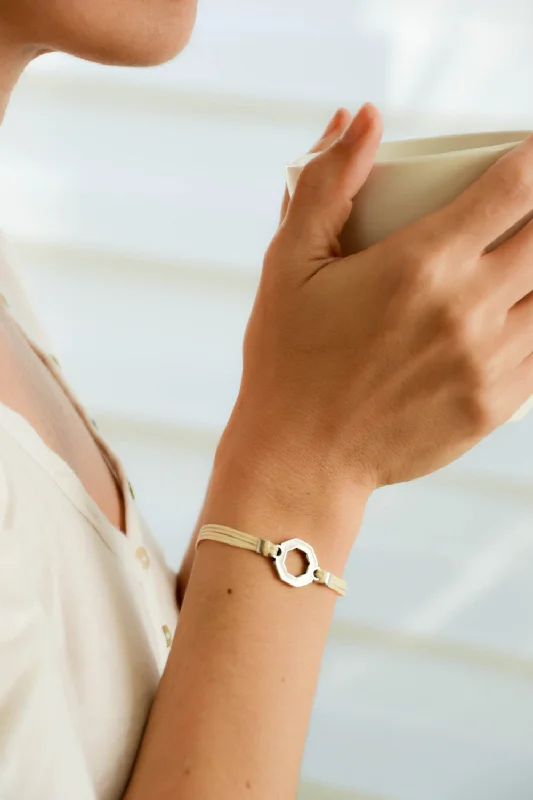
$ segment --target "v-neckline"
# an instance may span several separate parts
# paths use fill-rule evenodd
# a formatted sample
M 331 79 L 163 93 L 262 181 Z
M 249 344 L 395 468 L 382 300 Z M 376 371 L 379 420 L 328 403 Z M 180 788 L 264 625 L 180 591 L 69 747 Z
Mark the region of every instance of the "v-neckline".
M 68 499 L 91 524 L 107 546 L 117 553 L 131 547 L 138 540 L 137 531 L 138 525 L 134 524 L 135 514 L 135 506 L 129 491 L 129 485 L 120 465 L 118 475 L 121 479 L 120 484 L 123 493 L 124 501 L 125 533 L 114 525 L 89 493 L 81 480 L 68 463 L 47 444 L 39 433 L 24 416 L 7 405 L 0 401 L 0 425 L 18 444 L 48 475 Z
M 69 386 L 63 374 L 54 350 L 40 325 L 29 298 L 13 267 L 15 256 L 4 237 L 0 233 L 0 298 L 10 319 L 20 332 L 30 347 L 48 370 L 79 416 L 109 467 L 122 497 L 124 520 L 124 531 L 114 525 L 91 495 L 75 471 L 44 439 L 26 417 L 0 401 L 0 419 L 23 448 L 27 450 L 51 475 L 63 491 L 87 518 L 101 530 L 106 530 L 109 541 L 118 542 L 121 550 L 128 539 L 130 545 L 140 538 L 138 515 L 133 498 L 133 492 L 119 460 L 98 433 L 92 419 Z

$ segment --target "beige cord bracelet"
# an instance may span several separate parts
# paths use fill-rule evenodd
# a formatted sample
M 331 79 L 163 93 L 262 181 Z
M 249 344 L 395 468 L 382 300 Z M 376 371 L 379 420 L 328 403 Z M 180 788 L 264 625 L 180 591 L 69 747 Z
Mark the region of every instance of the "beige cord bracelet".
M 341 596 L 345 596 L 347 589 L 346 582 L 331 573 L 320 568 L 313 547 L 309 544 L 296 538 L 277 544 L 265 539 L 261 539 L 225 526 L 209 524 L 202 527 L 197 539 L 196 548 L 202 540 L 209 540 L 224 543 L 236 547 L 253 551 L 265 557 L 273 559 L 280 579 L 289 585 L 297 588 L 306 586 L 314 582 L 327 586 Z M 306 570 L 302 575 L 296 576 L 289 572 L 286 566 L 286 555 L 293 550 L 299 551 L 306 557 L 308 565 Z

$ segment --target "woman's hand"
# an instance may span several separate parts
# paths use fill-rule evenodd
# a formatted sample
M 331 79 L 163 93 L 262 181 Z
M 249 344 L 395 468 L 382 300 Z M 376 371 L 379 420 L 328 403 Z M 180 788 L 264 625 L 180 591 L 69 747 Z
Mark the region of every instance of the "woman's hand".
M 227 434 L 236 433 L 256 464 L 259 452 L 273 479 L 283 481 L 296 474 L 316 487 L 336 483 L 373 488 L 414 478 L 433 471 L 459 457 L 512 415 L 533 391 L 533 252 L 533 229 L 531 225 L 493 252 L 485 253 L 486 248 L 533 208 L 533 143 L 531 139 L 501 159 L 452 204 L 353 257 L 341 258 L 339 236 L 350 212 L 352 201 L 370 173 L 382 134 L 380 115 L 372 106 L 365 106 L 339 139 L 305 167 L 265 260 L 261 283 L 245 339 L 243 380 L 240 394 Z M 346 112 L 340 112 L 340 122 L 347 123 Z
M 220 523 L 278 542 L 297 536 L 316 546 L 321 566 L 341 576 L 370 492 L 377 485 L 414 478 L 450 462 L 514 412 L 533 390 L 533 230 L 530 226 L 490 254 L 484 249 L 533 208 L 533 140 L 505 157 L 452 205 L 357 256 L 341 259 L 338 239 L 355 195 L 369 174 L 381 135 L 379 114 L 368 107 L 338 141 L 305 168 L 265 261 L 260 288 L 246 336 L 242 387 L 234 412 L 220 443 L 200 523 Z M 258 555 L 214 542 L 204 542 L 197 552 L 172 649 L 125 797 L 129 800 L 231 797 L 235 800 L 295 797 L 311 706 L 335 598 L 325 587 L 288 588 Z

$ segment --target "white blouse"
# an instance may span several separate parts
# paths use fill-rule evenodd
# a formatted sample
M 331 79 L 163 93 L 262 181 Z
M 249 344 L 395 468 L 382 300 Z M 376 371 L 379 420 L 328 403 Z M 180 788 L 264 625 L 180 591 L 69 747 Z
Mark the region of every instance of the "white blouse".
M 0 402 L 0 800 L 118 800 L 123 795 L 166 660 L 177 621 L 176 580 L 135 506 L 133 494 L 120 464 L 93 428 L 93 435 L 114 468 L 125 492 L 126 535 L 112 526 L 70 467 L 50 449 L 24 418 Z M 13 271 L 5 242 L 0 243 L 0 290 L 11 313 L 77 407 L 91 430 L 92 421 L 71 395 Z

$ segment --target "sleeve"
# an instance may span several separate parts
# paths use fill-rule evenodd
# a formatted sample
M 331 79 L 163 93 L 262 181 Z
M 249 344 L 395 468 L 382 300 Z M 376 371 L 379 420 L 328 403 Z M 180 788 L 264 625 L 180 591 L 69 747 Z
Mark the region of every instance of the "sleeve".
M 9 501 L 5 477 L 0 466 L 0 800 L 97 800 L 72 721 L 65 692 L 54 655 L 54 644 L 44 607 L 39 598 L 35 570 L 22 533 L 10 526 Z

